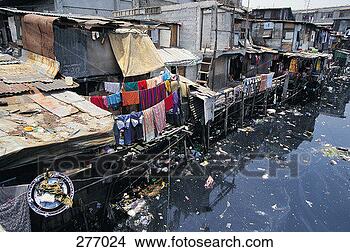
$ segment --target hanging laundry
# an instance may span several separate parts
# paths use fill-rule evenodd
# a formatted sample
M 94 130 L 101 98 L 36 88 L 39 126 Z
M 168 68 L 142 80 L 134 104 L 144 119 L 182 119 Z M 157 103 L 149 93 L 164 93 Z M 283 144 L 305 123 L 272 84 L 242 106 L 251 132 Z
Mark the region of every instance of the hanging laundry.
M 138 89 L 141 90 L 147 89 L 147 81 L 145 80 L 140 80 L 142 81 L 138 81 Z
M 178 92 L 176 91 L 177 92 L 173 92 L 173 113 L 176 114 L 180 114 L 180 102 Z
M 140 100 L 141 109 L 144 110 L 156 104 L 156 87 L 154 88 L 144 90 L 140 90 L 139 92 L 139 96 Z
M 156 85 L 158 85 L 164 82 L 163 79 L 162 75 L 155 77 L 156 83 Z
M 108 101 L 106 96 L 103 96 L 102 99 L 105 107 L 108 108 Z
M 172 109 L 174 105 L 173 98 L 173 94 L 169 95 L 169 96 L 165 98 L 165 108 L 166 112 L 167 112 Z
M 153 111 L 155 126 L 157 133 L 157 135 L 160 135 L 164 130 L 166 126 L 166 118 L 165 105 L 164 100 L 160 102 L 153 107 Z
M 115 110 L 119 109 L 121 101 L 122 101 L 121 94 L 122 93 L 116 93 L 118 94 L 114 94 L 107 96 L 108 107 L 113 109 Z
M 316 64 L 316 71 L 319 72 L 321 71 L 321 60 L 322 59 L 318 58 Z
M 290 63 L 289 72 L 294 73 L 298 73 L 298 63 L 296 58 L 293 58 Z
M 172 91 L 171 85 L 171 81 L 170 80 L 166 80 L 165 83 L 166 91 L 169 93 L 173 92 Z
M 166 95 L 166 92 L 165 83 L 159 85 L 155 88 L 156 90 L 156 103 L 158 103 L 165 99 Z
M 117 93 L 121 91 L 121 85 L 120 83 L 112 82 L 104 82 L 104 88 L 106 92 L 113 93 L 113 94 Z
M 273 83 L 273 79 L 274 73 L 274 72 L 267 75 L 267 79 L 266 84 L 267 88 L 271 88 Z
M 139 95 L 139 91 L 131 91 L 127 92 L 123 92 L 122 95 L 122 100 L 123 106 L 128 106 L 133 105 L 140 104 Z
M 153 113 L 153 107 L 151 107 L 143 111 L 143 129 L 144 141 L 148 142 L 154 139 L 155 137 L 155 129 Z
M 93 96 L 91 97 L 90 98 L 90 102 L 97 106 L 98 107 L 102 108 L 100 109 L 108 110 L 108 105 L 107 107 L 103 101 L 103 97 L 101 96 Z
M 146 80 L 148 90 L 149 89 L 156 87 L 158 83 L 157 84 L 157 79 L 155 76 L 154 78 Z
M 170 71 L 166 69 L 162 75 L 162 79 L 163 81 L 170 80 L 171 79 L 171 75 Z
M 133 112 L 130 114 L 132 129 L 132 141 L 136 141 L 143 140 L 143 112 Z
M 131 120 L 131 116 L 129 115 L 119 115 L 115 121 L 113 129 L 116 143 L 118 145 L 128 145 L 132 144 L 132 137 Z
M 262 74 L 261 76 L 261 80 L 259 90 L 259 92 L 262 92 L 266 90 L 267 86 L 267 76 L 266 74 Z
M 138 89 L 138 82 L 125 82 L 124 85 L 124 91 L 137 91 Z

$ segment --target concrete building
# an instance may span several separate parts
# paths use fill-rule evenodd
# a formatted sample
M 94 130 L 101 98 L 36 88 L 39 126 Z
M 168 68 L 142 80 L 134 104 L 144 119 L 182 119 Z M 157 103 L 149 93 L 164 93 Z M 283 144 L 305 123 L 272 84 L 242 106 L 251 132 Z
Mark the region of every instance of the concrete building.
M 208 76 L 215 76 L 215 87 L 211 87 L 217 90 L 227 85 L 229 81 L 229 71 L 231 59 L 244 54 L 239 48 L 239 42 L 244 43 L 245 31 L 245 23 L 244 18 L 246 12 L 240 8 L 236 8 L 226 5 L 221 4 L 216 1 L 200 1 L 150 8 L 137 9 L 115 12 L 114 15 L 119 18 L 127 18 L 139 20 L 153 20 L 170 23 L 173 22 L 179 25 L 177 31 L 163 30 L 151 34 L 152 40 L 161 47 L 169 47 L 176 44 L 171 38 L 177 38 L 176 46 L 188 50 L 205 61 L 206 68 L 201 69 L 202 65 L 190 67 L 186 68 L 186 77 L 192 80 L 201 79 L 202 75 Z M 240 5 L 242 1 L 237 1 L 236 4 Z M 173 34 L 177 32 L 177 35 Z
M 333 29 L 338 35 L 342 35 L 348 38 L 350 38 L 350 17 L 346 17 L 348 18 L 338 18 L 334 19 Z
M 273 20 L 290 20 L 294 21 L 296 19 L 295 18 L 290 7 L 286 8 L 271 8 L 257 9 L 253 9 L 251 13 L 256 19 Z
M 252 20 L 252 38 L 254 43 L 258 45 L 270 47 L 279 51 L 292 52 L 300 50 L 306 51 L 313 47 L 315 47 L 321 51 L 330 49 L 330 33 L 327 29 L 318 27 L 312 23 L 293 21 L 272 20 L 268 21 L 264 20 Z
M 350 18 L 350 4 L 345 6 L 330 7 L 302 10 L 297 10 L 293 11 L 295 17 L 297 22 L 298 21 L 311 22 L 317 25 L 332 26 L 335 19 L 339 19 Z

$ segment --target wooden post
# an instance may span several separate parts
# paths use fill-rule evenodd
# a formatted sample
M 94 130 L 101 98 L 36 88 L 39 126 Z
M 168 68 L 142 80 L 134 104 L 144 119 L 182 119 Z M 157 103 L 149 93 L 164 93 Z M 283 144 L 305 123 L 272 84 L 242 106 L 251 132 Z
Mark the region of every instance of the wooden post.
M 207 124 L 207 144 L 206 142 L 207 147 L 207 151 L 209 151 L 210 139 L 210 126 L 211 122 L 209 121 Z
M 266 89 L 265 92 L 264 97 L 265 95 L 264 104 L 264 114 L 266 117 L 267 111 L 268 99 L 269 93 L 269 89 Z
M 245 98 L 244 89 L 243 87 L 241 102 L 241 126 L 243 126 L 244 122 L 245 110 L 245 106 L 244 102 Z
M 257 81 L 255 81 L 254 86 L 254 93 L 252 105 L 251 112 L 251 116 L 253 116 L 254 112 L 255 105 L 257 92 Z
M 224 128 L 225 136 L 227 136 L 228 128 L 228 114 L 229 110 L 228 101 L 228 93 L 225 93 L 225 117 Z

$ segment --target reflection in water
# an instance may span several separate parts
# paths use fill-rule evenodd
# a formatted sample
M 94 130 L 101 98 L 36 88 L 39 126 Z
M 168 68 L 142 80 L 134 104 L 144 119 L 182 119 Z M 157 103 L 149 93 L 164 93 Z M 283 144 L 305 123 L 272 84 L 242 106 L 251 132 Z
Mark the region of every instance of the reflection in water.
M 350 104 L 350 85 L 343 83 L 333 83 L 319 101 L 298 107 L 288 108 L 264 119 L 256 120 L 253 126 L 254 131 L 233 133 L 224 140 L 217 142 L 210 153 L 209 165 L 204 168 L 215 178 L 215 188 L 207 191 L 204 187 L 208 172 L 197 172 L 196 164 L 192 164 L 190 168 L 182 172 L 181 176 L 171 178 L 170 191 L 164 190 L 159 198 L 147 202 L 154 218 L 145 230 L 152 231 L 313 231 L 350 231 L 350 189 L 349 185 L 350 173 L 349 162 L 338 160 L 336 165 L 330 165 L 330 158 L 324 157 L 320 149 L 326 144 L 337 146 L 350 147 Z

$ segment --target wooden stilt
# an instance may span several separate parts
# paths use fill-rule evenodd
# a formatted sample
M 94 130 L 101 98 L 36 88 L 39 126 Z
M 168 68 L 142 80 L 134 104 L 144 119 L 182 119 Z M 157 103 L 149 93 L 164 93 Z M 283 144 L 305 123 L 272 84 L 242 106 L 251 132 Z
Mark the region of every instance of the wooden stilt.
M 241 126 L 243 126 L 244 122 L 245 110 L 245 106 L 244 101 L 245 103 L 245 97 L 244 92 L 242 92 L 241 105 Z
M 226 93 L 225 96 L 225 115 L 224 128 L 225 136 L 227 136 L 228 128 L 228 114 L 229 110 L 228 97 L 228 93 Z

